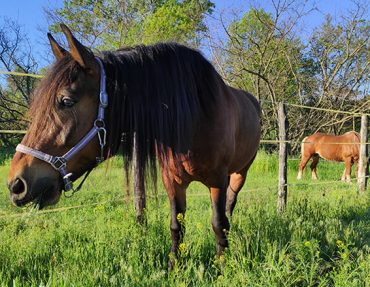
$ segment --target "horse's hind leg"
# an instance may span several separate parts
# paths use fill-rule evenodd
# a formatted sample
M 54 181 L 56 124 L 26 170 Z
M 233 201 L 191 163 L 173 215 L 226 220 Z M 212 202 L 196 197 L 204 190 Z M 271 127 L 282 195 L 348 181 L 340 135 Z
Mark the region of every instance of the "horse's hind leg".
M 171 252 L 168 264 L 170 269 L 172 269 L 177 255 L 179 245 L 182 241 L 185 233 L 185 229 L 184 220 L 186 208 L 186 189 L 189 184 L 179 184 L 173 179 L 169 176 L 162 175 L 164 185 L 167 191 L 170 204 L 171 212 L 170 227 L 172 242 Z
M 229 184 L 227 189 L 226 208 L 226 212 L 229 217 L 231 217 L 234 209 L 237 202 L 237 197 L 239 192 L 242 188 L 244 184 L 246 179 L 247 173 L 256 156 L 256 153 L 254 156 L 249 162 L 241 171 L 231 174 L 229 180 Z
M 344 161 L 345 165 L 345 169 L 343 174 L 342 176 L 342 180 L 345 180 L 347 182 L 351 182 L 351 174 L 350 176 L 351 172 L 352 162 L 351 158 L 345 158 Z
M 247 173 L 249 166 L 241 171 L 240 172 L 231 174 L 229 182 L 229 185 L 227 189 L 226 210 L 227 215 L 231 218 L 234 209 L 237 202 L 237 197 L 239 192 L 242 188 L 245 182 Z
M 315 154 L 312 158 L 313 159 L 311 165 L 310 165 L 312 177 L 313 180 L 317 180 L 318 179 L 317 172 L 317 166 L 320 158 L 319 155 Z
M 311 155 L 306 155 L 302 153 L 301 158 L 299 165 L 299 169 L 297 177 L 298 180 L 301 180 L 302 179 L 302 175 L 305 168 L 307 164 L 311 157 Z
M 214 231 L 216 235 L 217 243 L 217 254 L 222 255 L 226 247 L 228 247 L 227 235 L 229 231 L 230 227 L 225 208 L 226 206 L 226 195 L 227 183 L 228 181 L 226 176 L 223 182 L 216 186 L 210 188 L 211 197 L 212 205 L 212 226 Z

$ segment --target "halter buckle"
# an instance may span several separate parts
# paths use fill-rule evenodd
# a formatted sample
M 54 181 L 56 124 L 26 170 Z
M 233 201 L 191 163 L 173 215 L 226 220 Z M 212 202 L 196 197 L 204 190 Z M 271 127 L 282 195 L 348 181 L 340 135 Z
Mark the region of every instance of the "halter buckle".
M 52 167 L 58 171 L 66 167 L 66 163 L 67 163 L 66 159 L 63 157 L 55 157 L 51 163 L 49 163 L 53 166 Z

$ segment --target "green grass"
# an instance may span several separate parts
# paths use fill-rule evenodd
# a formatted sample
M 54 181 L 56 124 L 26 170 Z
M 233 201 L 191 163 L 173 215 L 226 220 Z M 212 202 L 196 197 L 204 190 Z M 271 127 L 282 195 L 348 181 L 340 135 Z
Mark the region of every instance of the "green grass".
M 82 190 L 72 198 L 63 198 L 55 208 L 82 205 L 86 207 L 50 213 L 43 213 L 28 209 L 18 209 L 10 205 L 5 183 L 9 162 L 6 158 L 0 168 L 0 286 L 370 286 L 370 222 L 369 195 L 359 195 L 355 185 L 338 182 L 344 165 L 324 162 L 318 165 L 319 183 L 329 181 L 331 184 L 312 184 L 309 173 L 304 173 L 304 180 L 296 182 L 298 160 L 290 160 L 288 169 L 289 183 L 288 208 L 280 217 L 276 212 L 277 190 L 277 156 L 260 153 L 250 171 L 247 184 L 241 192 L 233 218 L 230 236 L 230 247 L 221 259 L 215 258 L 215 240 L 211 225 L 211 211 L 208 192 L 202 184 L 194 183 L 189 187 L 186 220 L 186 235 L 176 267 L 171 273 L 167 269 L 167 261 L 170 248 L 169 217 L 169 206 L 163 187 L 159 186 L 158 201 L 149 190 L 148 223 L 146 228 L 137 225 L 132 204 L 126 203 L 123 185 L 123 172 L 119 167 L 121 159 L 114 159 L 108 173 L 104 164 L 91 174 Z

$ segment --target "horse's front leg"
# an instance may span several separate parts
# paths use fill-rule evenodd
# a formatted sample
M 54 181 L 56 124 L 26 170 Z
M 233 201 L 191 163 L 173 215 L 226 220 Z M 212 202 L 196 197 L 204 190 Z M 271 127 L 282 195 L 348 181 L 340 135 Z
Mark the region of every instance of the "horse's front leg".
M 171 176 L 163 176 L 163 182 L 167 192 L 170 203 L 171 212 L 170 227 L 171 234 L 172 240 L 172 244 L 170 256 L 168 263 L 169 268 L 173 269 L 177 255 L 179 246 L 183 239 L 185 232 L 185 227 L 184 222 L 186 207 L 186 189 L 189 184 L 180 184 L 174 180 Z
M 228 247 L 228 243 L 227 236 L 230 229 L 228 218 L 227 218 L 225 209 L 226 205 L 227 178 L 226 177 L 223 183 L 216 187 L 211 187 L 210 189 L 212 205 L 212 226 L 216 236 L 217 242 L 217 253 L 219 256 L 223 254 L 224 250 Z

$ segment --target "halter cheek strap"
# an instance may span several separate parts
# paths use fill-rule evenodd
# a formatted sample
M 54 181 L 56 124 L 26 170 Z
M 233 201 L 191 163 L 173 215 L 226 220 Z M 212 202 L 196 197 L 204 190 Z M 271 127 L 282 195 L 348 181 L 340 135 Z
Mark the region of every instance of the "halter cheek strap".
M 108 96 L 106 90 L 106 76 L 103 64 L 99 57 L 95 57 L 100 67 L 100 86 L 98 115 L 91 130 L 72 148 L 62 156 L 53 156 L 38 150 L 36 150 L 21 144 L 17 145 L 16 151 L 24 153 L 32 156 L 48 163 L 61 174 L 64 184 L 64 190 L 68 191 L 73 189 L 73 184 L 70 178 L 73 174 L 67 172 L 67 162 L 89 143 L 97 134 L 100 146 L 100 157 L 97 158 L 97 163 L 104 161 L 104 148 L 106 144 L 106 133 L 104 118 L 105 110 L 108 105 Z M 83 183 L 90 171 L 88 171 L 82 183 Z M 81 187 L 81 183 L 80 186 L 74 191 L 78 191 Z

